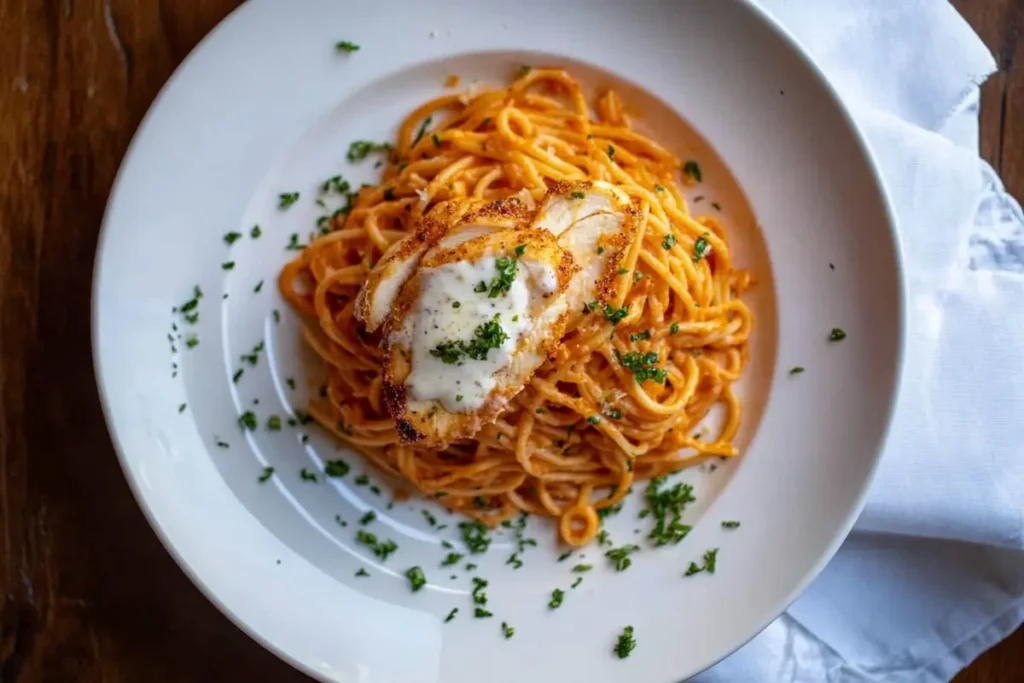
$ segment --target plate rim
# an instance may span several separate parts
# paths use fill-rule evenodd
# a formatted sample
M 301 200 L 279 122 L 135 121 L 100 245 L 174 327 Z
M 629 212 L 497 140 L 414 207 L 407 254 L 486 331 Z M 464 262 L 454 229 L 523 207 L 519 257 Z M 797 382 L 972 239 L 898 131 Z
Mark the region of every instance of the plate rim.
M 907 306 L 908 300 L 904 253 L 899 235 L 899 223 L 889 191 L 884 182 L 878 161 L 865 135 L 836 89 L 802 43 L 777 19 L 755 0 L 735 0 L 792 51 L 831 100 L 863 158 L 886 218 L 886 231 L 891 242 L 894 259 L 896 333 L 893 388 L 887 397 L 884 422 L 870 466 L 850 508 L 829 544 L 775 609 L 747 638 L 722 655 L 701 663 L 692 675 L 705 671 L 732 655 L 755 638 L 793 604 L 831 560 L 849 535 L 861 512 L 892 433 L 896 404 L 903 386 L 908 330 Z M 90 302 L 90 333 L 93 368 L 102 412 L 111 443 L 130 491 L 147 522 L 169 555 L 204 597 L 248 637 L 289 665 L 316 680 L 330 683 L 331 679 L 280 647 L 243 619 L 217 595 L 180 552 L 151 507 L 131 469 L 125 448 L 114 426 L 109 389 L 106 384 L 100 354 L 100 276 L 110 232 L 109 225 L 112 208 L 131 158 L 138 152 L 138 143 L 150 126 L 155 111 L 200 51 L 251 5 L 244 2 L 229 13 L 193 47 L 160 88 L 139 124 L 123 156 L 109 193 L 98 235 L 92 275 Z

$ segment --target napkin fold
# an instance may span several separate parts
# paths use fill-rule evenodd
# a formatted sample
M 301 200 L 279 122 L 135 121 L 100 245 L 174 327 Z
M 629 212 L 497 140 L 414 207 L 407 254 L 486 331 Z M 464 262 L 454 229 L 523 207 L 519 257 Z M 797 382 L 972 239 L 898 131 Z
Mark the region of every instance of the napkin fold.
M 741 650 L 696 678 L 703 683 L 746 681 L 930 683 L 949 680 L 972 659 L 1024 623 L 1024 351 L 1024 316 L 1017 312 L 1024 297 L 1024 217 L 991 168 L 978 158 L 978 87 L 996 68 L 982 41 L 945 0 L 759 0 L 804 45 L 832 83 L 869 141 L 897 213 L 908 287 L 909 334 L 903 380 L 890 437 L 863 512 L 852 534 L 828 566 L 787 612 Z

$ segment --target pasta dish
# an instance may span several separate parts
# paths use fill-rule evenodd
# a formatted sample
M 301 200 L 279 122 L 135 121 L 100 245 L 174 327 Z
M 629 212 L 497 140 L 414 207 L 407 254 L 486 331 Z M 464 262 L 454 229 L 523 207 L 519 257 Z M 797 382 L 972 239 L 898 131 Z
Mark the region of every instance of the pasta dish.
M 741 411 L 732 389 L 746 362 L 753 317 L 741 297 L 752 281 L 748 273 L 733 267 L 725 226 L 713 215 L 694 213 L 681 189 L 700 181 L 700 170 L 633 129 L 624 101 L 612 90 L 598 96 L 593 113 L 578 83 L 562 69 L 531 69 L 505 87 L 439 97 L 418 107 L 402 122 L 395 144 L 379 146 L 386 158 L 379 184 L 349 194 L 349 206 L 279 274 L 280 292 L 307 319 L 303 336 L 327 366 L 327 384 L 308 409 L 320 424 L 398 482 L 490 527 L 521 512 L 556 517 L 560 538 L 572 545 L 586 544 L 599 532 L 602 511 L 620 503 L 636 481 L 662 476 L 712 456 L 733 456 Z M 713 435 L 694 431 L 716 405 L 723 415 Z

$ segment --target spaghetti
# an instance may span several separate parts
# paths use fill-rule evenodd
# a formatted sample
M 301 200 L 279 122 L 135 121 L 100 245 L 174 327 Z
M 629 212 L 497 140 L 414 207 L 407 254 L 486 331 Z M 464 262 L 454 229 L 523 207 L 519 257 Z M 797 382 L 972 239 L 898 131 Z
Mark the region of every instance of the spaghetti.
M 679 185 L 696 182 L 672 153 L 633 129 L 620 97 L 612 90 L 598 97 L 594 119 L 580 87 L 567 72 L 556 69 L 533 69 L 507 87 L 433 99 L 414 110 L 403 122 L 378 187 L 365 187 L 351 196 L 349 210 L 334 217 L 330 228 L 283 268 L 278 282 L 283 295 L 308 321 L 303 336 L 328 367 L 326 389 L 310 404 L 310 413 L 321 425 L 364 455 L 372 464 L 446 506 L 492 526 L 520 512 L 557 517 L 560 537 L 571 545 L 584 545 L 598 534 L 601 511 L 622 501 L 635 481 L 668 474 L 711 456 L 733 456 L 741 409 L 731 388 L 746 363 L 753 316 L 739 297 L 751 284 L 748 272 L 733 269 L 724 227 L 714 217 L 690 212 Z M 422 215 L 438 202 L 460 198 L 497 199 L 515 195 L 538 202 L 555 181 L 602 180 L 626 201 L 639 206 L 641 226 L 625 255 L 612 307 L 627 312 L 614 322 L 601 315 L 583 316 L 500 416 L 470 439 L 437 451 L 401 442 L 381 396 L 382 353 L 379 334 L 368 335 L 354 316 L 356 293 L 387 246 L 407 235 Z M 725 409 L 717 435 L 702 438 L 692 432 L 716 404 Z

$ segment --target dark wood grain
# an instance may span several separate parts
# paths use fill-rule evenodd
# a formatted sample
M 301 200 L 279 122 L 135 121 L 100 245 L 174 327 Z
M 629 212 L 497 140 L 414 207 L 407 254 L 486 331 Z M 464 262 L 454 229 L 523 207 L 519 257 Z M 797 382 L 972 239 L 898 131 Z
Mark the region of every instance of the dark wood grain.
M 0 0 L 0 505 L 0 682 L 159 683 L 234 680 L 287 682 L 308 680 L 245 637 L 198 592 L 167 554 L 149 528 L 126 486 L 104 427 L 90 362 L 89 299 L 93 254 L 106 197 L 130 137 L 162 84 L 194 45 L 238 3 L 234 0 Z M 959 0 L 955 3 L 997 55 L 1001 70 L 983 89 L 982 152 L 1003 175 L 1009 191 L 1024 197 L 1024 64 L 1021 2 L 1014 0 Z M 981 658 L 957 680 L 961 683 L 1017 683 L 1024 679 L 1024 634 L 1023 630 Z

